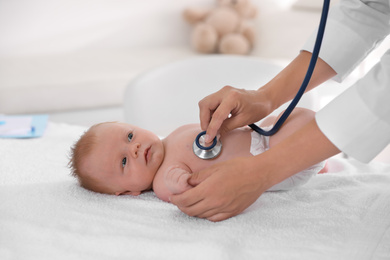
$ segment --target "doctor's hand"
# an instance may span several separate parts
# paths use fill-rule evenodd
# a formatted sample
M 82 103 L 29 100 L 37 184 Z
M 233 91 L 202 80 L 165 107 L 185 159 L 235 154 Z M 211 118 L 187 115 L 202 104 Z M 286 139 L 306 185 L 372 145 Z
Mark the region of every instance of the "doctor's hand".
M 210 143 L 214 138 L 218 132 L 222 135 L 227 132 L 236 128 L 251 124 L 260 120 L 269 114 L 273 111 L 271 100 L 266 94 L 265 91 L 260 90 L 247 90 L 234 88 L 230 86 L 225 86 L 220 90 L 206 97 L 199 102 L 201 128 L 207 131 L 205 137 L 206 143 Z
M 221 162 L 192 175 L 188 181 L 190 185 L 195 187 L 179 195 L 173 195 L 170 199 L 180 210 L 189 215 L 208 219 L 212 221 L 218 221 L 226 219 L 236 215 L 243 211 L 259 198 L 259 196 L 271 187 L 278 183 L 295 174 L 340 152 L 340 151 L 322 132 L 319 128 L 314 118 L 307 124 L 270 149 L 259 155 L 242 158 L 237 158 L 227 161 Z
M 258 199 L 259 197 L 270 186 L 267 185 L 266 174 L 259 174 L 260 171 L 251 168 L 247 158 L 237 158 L 235 159 L 216 164 L 198 173 L 193 173 L 189 180 L 189 184 L 195 187 L 181 194 L 171 196 L 170 200 L 174 204 L 182 211 L 190 216 L 195 216 L 201 218 L 205 218 L 212 221 L 220 221 L 237 215 L 243 211 Z
M 223 134 L 233 129 L 257 122 L 272 112 L 286 102 L 294 98 L 300 87 L 306 74 L 311 57 L 311 53 L 302 50 L 295 59 L 275 77 L 263 86 L 257 90 L 248 90 L 238 89 L 228 86 L 226 86 L 220 90 L 206 97 L 199 102 L 200 114 L 200 121 L 202 130 L 206 130 L 205 141 L 209 144 L 218 133 Z M 337 74 L 326 62 L 318 58 L 315 70 L 307 87 L 307 91 L 319 85 Z

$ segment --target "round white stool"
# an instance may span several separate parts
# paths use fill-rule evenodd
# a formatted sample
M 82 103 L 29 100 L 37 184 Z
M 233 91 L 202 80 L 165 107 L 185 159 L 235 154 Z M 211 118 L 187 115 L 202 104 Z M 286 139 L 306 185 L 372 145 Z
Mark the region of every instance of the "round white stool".
M 274 77 L 282 68 L 277 65 L 258 58 L 242 56 L 218 55 L 209 55 L 175 62 L 144 72 L 133 80 L 126 89 L 124 99 L 124 114 L 126 122 L 151 131 L 162 137 L 166 136 L 179 126 L 190 123 L 199 123 L 199 113 L 198 102 L 204 97 L 217 91 L 226 85 L 247 89 L 258 89 Z M 297 106 L 309 108 L 313 107 L 313 97 L 307 92 Z

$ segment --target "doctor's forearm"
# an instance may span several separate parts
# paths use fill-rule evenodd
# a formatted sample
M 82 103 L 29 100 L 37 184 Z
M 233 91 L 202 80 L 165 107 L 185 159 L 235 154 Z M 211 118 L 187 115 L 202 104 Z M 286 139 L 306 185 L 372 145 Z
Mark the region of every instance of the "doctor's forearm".
M 299 172 L 340 152 L 341 151 L 330 142 L 317 126 L 315 119 L 314 118 L 311 122 L 293 134 L 264 153 L 254 157 L 252 157 L 248 166 L 249 169 L 257 169 L 257 172 L 252 174 L 267 174 L 267 184 L 268 188 Z
M 276 109 L 283 104 L 294 98 L 300 87 L 306 74 L 312 54 L 306 51 L 302 51 L 293 61 L 268 83 L 259 89 L 259 93 L 263 93 L 272 101 L 273 109 L 272 111 Z M 314 71 L 308 86 L 307 87 L 306 92 L 316 87 L 336 75 L 336 73 L 329 65 L 319 58 L 318 59 Z

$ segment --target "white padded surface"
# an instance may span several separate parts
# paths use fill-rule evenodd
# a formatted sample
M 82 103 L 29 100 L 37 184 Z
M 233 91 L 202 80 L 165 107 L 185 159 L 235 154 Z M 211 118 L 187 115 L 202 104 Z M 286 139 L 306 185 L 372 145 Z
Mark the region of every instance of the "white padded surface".
M 104 195 L 91 192 L 79 187 L 76 180 L 69 176 L 69 171 L 66 167 L 69 147 L 87 128 L 63 124 L 50 123 L 43 138 L 31 139 L 0 139 L 0 260 L 24 259 L 55 260 L 160 259 L 208 259 L 216 260 L 237 259 L 309 260 L 348 259 L 358 260 L 375 259 L 390 259 L 390 165 L 372 163 L 367 165 L 341 158 L 332 158 L 329 162 L 330 173 L 317 175 L 305 186 L 286 192 L 266 192 L 250 207 L 241 214 L 225 221 L 217 223 L 190 217 L 180 212 L 176 206 L 158 199 L 153 192 L 147 192 L 137 197 Z

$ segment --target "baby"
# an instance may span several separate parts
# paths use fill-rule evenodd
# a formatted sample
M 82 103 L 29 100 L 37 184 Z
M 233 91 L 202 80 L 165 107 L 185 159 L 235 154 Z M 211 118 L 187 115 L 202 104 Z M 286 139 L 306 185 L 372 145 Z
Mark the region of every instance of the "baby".
M 267 150 L 310 121 L 314 116 L 314 112 L 301 108 L 296 108 L 282 127 L 276 134 L 270 137 L 261 136 L 247 127 L 232 130 L 220 138 L 223 145 L 221 153 L 216 158 L 209 160 L 202 160 L 193 153 L 192 146 L 196 137 L 201 131 L 199 124 L 192 124 L 181 126 L 165 138 L 161 139 L 153 133 L 130 124 L 113 122 L 103 123 L 92 126 L 77 142 L 71 149 L 71 158 L 69 163 L 73 176 L 77 177 L 81 186 L 85 188 L 96 192 L 119 195 L 127 194 L 136 196 L 145 191 L 153 190 L 160 199 L 167 201 L 172 194 L 178 194 L 192 188 L 187 181 L 193 172 L 197 172 L 216 163 L 238 157 L 245 157 L 257 155 Z M 314 175 L 324 170 L 325 163 L 320 163 L 287 179 L 268 190 L 287 190 L 305 183 Z M 269 117 L 262 121 L 262 127 L 271 125 L 276 121 L 275 117 Z

